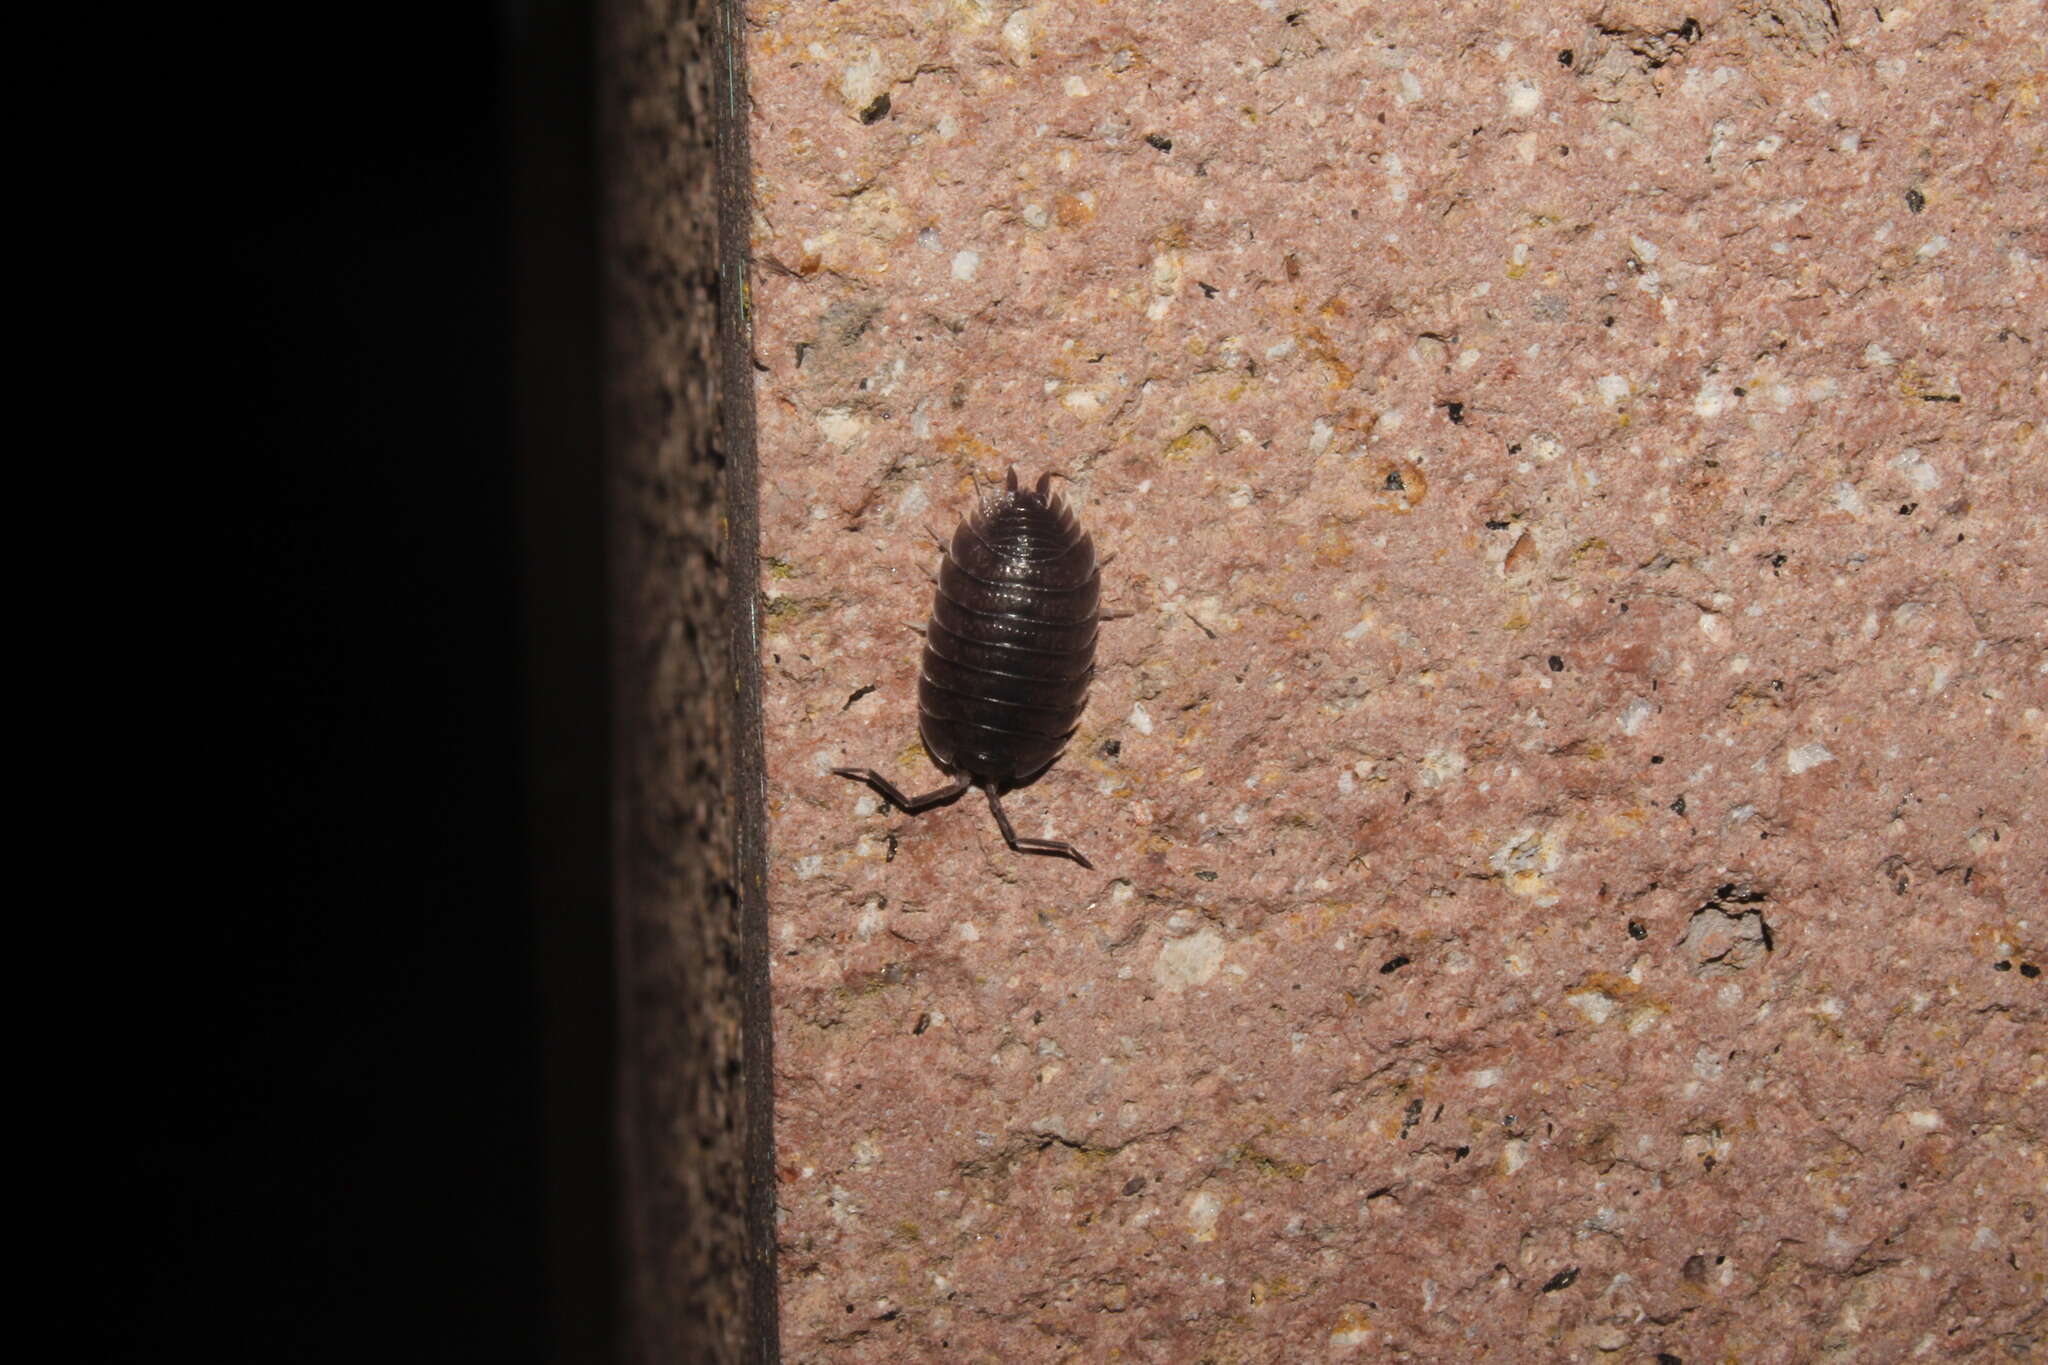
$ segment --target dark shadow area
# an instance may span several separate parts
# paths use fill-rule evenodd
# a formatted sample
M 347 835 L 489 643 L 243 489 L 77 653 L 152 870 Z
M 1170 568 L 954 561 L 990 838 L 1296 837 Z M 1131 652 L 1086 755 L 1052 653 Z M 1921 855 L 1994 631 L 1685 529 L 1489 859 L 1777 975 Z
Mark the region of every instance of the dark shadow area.
M 177 122 L 186 168 L 179 202 L 204 223 L 177 319 L 190 350 L 161 359 L 206 410 L 203 477 L 233 490 L 176 535 L 231 627 L 151 665 L 195 674 L 207 708 L 173 739 L 191 862 L 169 868 L 160 905 L 127 908 L 107 986 L 120 1018 L 86 1127 L 105 1134 L 104 1192 L 115 1211 L 87 1337 L 106 1337 L 109 1358 L 157 1358 L 189 1343 L 228 1360 L 609 1360 L 615 1334 L 606 698 L 588 6 L 470 5 L 341 18 L 318 33 L 281 38 L 272 63 L 241 58 L 181 76 Z

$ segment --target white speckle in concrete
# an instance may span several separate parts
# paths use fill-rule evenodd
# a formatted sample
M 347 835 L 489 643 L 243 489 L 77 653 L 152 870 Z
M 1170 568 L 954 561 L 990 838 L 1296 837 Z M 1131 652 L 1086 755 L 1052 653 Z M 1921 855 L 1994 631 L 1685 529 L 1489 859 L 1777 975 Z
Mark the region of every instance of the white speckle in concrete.
M 1559 895 L 1549 881 L 1549 874 L 1557 870 L 1563 862 L 1561 841 L 1549 831 L 1525 827 L 1491 856 L 1490 864 L 1501 877 L 1505 888 L 1512 893 L 1542 906 L 1555 904 Z
M 1341 1314 L 1329 1337 L 1329 1344 L 1334 1349 L 1350 1351 L 1368 1344 L 1372 1336 L 1372 1329 L 1366 1316 L 1361 1312 L 1354 1311 Z
M 1100 412 L 1103 406 L 1101 398 L 1091 390 L 1083 389 L 1072 389 L 1061 396 L 1061 404 L 1077 416 L 1088 417 Z
M 1428 788 L 1441 786 L 1463 774 L 1469 768 L 1469 761 L 1459 748 L 1439 748 L 1425 753 L 1420 761 L 1422 785 Z
M 883 902 L 874 898 L 868 898 L 865 905 L 860 906 L 860 919 L 854 920 L 854 932 L 864 943 L 882 931 L 887 919 L 883 913 Z
M 1204 984 L 1213 979 L 1221 967 L 1225 949 L 1224 941 L 1214 930 L 1204 929 L 1185 937 L 1168 941 L 1161 948 L 1155 961 L 1153 974 L 1156 982 L 1166 989 L 1180 989 Z
M 1926 459 L 1918 448 L 1908 448 L 1895 457 L 1893 463 L 1909 480 L 1918 491 L 1930 491 L 1941 483 L 1939 471 Z
M 1582 991 L 1566 995 L 1565 1001 L 1584 1016 L 1590 1022 L 1597 1025 L 1605 1022 L 1612 1014 L 1616 1006 L 1616 1001 L 1605 993 L 1597 991 Z
M 1790 750 L 1786 759 L 1788 771 L 1796 775 L 1826 763 L 1834 761 L 1835 757 L 1823 743 L 1812 742 Z
M 1189 1201 L 1185 1220 L 1194 1240 L 1198 1242 L 1214 1241 L 1216 1237 L 1216 1226 L 1221 1210 L 1220 1200 L 1209 1191 L 1197 1192 Z
M 820 431 L 828 441 L 843 448 L 851 445 L 865 433 L 867 426 L 865 419 L 848 408 L 830 408 L 820 413 L 816 419 Z
M 888 90 L 890 83 L 884 73 L 884 61 L 879 49 L 871 46 L 861 58 L 842 69 L 838 83 L 848 107 L 856 111 L 867 107 L 880 95 Z
M 1031 56 L 1034 23 L 1032 11 L 1028 8 L 1020 8 L 1011 14 L 1004 24 L 1001 31 L 1002 39 L 1014 62 L 1020 65 Z

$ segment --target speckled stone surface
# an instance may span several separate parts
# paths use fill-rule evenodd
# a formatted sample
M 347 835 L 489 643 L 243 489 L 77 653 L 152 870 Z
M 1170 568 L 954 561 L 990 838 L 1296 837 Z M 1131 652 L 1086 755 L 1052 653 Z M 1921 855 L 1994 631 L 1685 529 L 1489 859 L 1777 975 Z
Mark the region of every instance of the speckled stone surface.
M 2038 1361 L 2048 1349 L 2048 664 L 2048 529 L 2048 128 L 2043 5 L 1626 4 L 1531 8 L 1406 3 L 759 3 L 750 6 L 757 208 L 754 259 L 785 1358 L 794 1361 Z M 872 764 L 916 791 L 940 784 L 915 741 L 915 657 L 940 533 L 1006 465 L 1064 470 L 1111 567 L 1098 684 L 1068 756 L 1008 802 L 1022 833 L 1075 840 L 1100 869 L 1010 854 L 976 799 L 910 820 L 827 769 Z

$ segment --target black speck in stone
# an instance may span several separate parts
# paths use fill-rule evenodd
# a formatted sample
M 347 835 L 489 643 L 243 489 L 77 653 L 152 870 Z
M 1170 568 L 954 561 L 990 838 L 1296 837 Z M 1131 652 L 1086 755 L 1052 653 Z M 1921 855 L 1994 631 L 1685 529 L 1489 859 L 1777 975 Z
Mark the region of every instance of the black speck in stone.
M 2022 976 L 2031 980 L 2039 977 L 2041 973 L 2040 966 L 2031 962 L 2021 964 L 2019 969 Z
M 1405 481 L 1398 470 L 1390 470 L 1385 477 L 1384 486 L 1386 491 L 1396 492 L 1405 491 Z
M 2003 972 L 2011 970 L 2012 962 L 2004 960 L 1993 963 L 1994 970 Z
M 1454 401 L 1447 401 L 1443 406 L 1450 421 L 1454 424 L 1462 424 L 1464 420 L 1464 406 L 1462 402 Z
M 1671 804 L 1670 808 L 1677 814 L 1682 816 L 1687 813 L 1687 803 L 1684 796 L 1680 795 Z
M 1564 662 L 1560 656 L 1556 655 L 1552 655 L 1548 657 L 1548 666 L 1552 672 L 1562 672 L 1565 666 Z
M 1219 291 L 1215 286 L 1202 282 L 1198 281 L 1198 286 L 1204 293 L 1206 298 L 1214 298 Z
M 1101 751 L 1106 757 L 1114 758 L 1120 755 L 1121 745 L 1120 740 L 1110 739 L 1103 742 L 1101 746 Z
M 1570 1286 L 1579 1276 L 1579 1267 L 1571 1267 L 1552 1276 L 1542 1287 L 1542 1292 L 1547 1293 L 1557 1292 Z
M 1663 755 L 1652 755 L 1649 760 L 1652 765 L 1661 765 L 1664 761 Z
M 1907 503 L 1900 506 L 1898 514 L 1902 516 L 1911 516 L 1917 509 L 1918 504 L 1916 503 Z
M 1640 941 L 1647 937 L 1647 928 L 1638 920 L 1631 919 L 1628 923 L 1627 930 L 1630 937 L 1635 940 Z
M 1739 398 L 1746 396 L 1746 388 L 1742 386 L 1735 386 L 1732 390 L 1733 395 Z
M 1569 49 L 1559 50 L 1556 55 L 1556 59 L 1560 65 L 1568 68 L 1573 65 L 1575 58 L 1573 51 Z
M 1925 206 L 1925 198 L 1922 192 L 1916 188 L 1909 188 L 1905 193 L 1905 201 L 1910 211 L 1915 214 L 1922 212 Z
M 891 96 L 885 91 L 859 112 L 859 121 L 865 125 L 872 125 L 888 115 L 891 108 Z
M 1407 955 L 1397 955 L 1385 961 L 1379 970 L 1381 974 L 1390 974 L 1409 964 L 1411 960 Z
M 1159 133 L 1151 133 L 1144 138 L 1148 145 L 1161 152 L 1170 152 L 1173 148 L 1173 142 L 1171 138 Z

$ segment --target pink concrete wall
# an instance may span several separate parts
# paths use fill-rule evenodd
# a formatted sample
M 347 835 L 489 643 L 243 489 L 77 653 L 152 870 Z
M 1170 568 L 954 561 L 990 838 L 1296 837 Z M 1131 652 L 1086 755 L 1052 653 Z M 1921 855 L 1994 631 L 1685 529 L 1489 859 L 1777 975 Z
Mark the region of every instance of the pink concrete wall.
M 1209 3 L 753 3 L 756 326 L 785 1357 L 791 1360 L 1133 1361 L 2018 1359 L 2043 1348 L 2047 981 L 2044 360 L 2048 323 L 2043 17 L 2040 5 Z M 935 550 L 983 476 L 1061 468 L 1114 565 L 1094 701 L 1066 758 L 1009 803 L 1023 833 L 1077 841 L 1099 870 L 1009 853 L 977 801 L 908 820 L 826 770 L 850 762 L 937 786 L 915 740 L 915 659 Z

